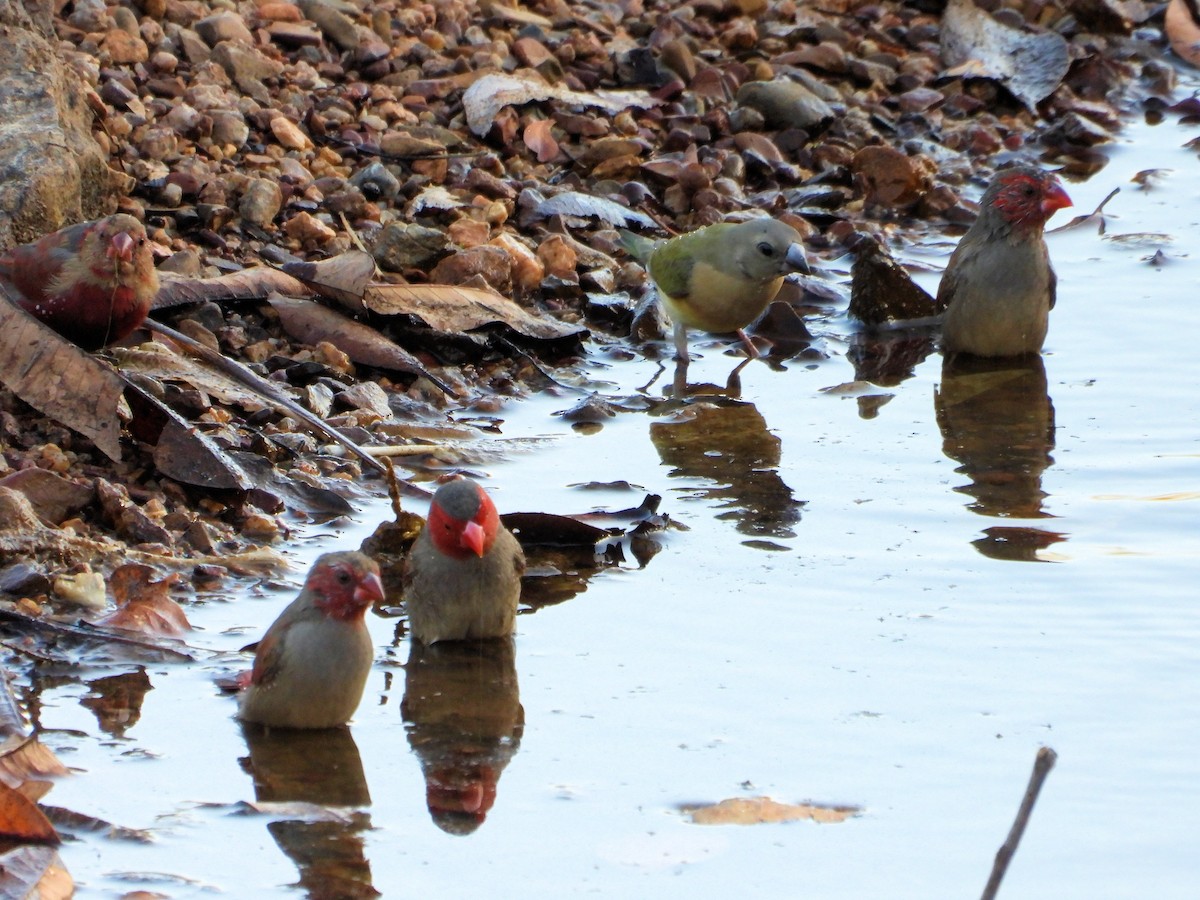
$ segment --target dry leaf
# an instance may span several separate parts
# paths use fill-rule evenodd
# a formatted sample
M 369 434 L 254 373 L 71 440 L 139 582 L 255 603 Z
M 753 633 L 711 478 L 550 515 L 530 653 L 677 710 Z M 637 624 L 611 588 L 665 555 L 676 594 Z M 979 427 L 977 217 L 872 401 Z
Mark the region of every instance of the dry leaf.
M 67 900 L 74 896 L 74 882 L 54 847 L 30 845 L 16 847 L 0 856 L 0 898 L 36 898 L 40 900 Z
M 153 342 L 134 348 L 113 348 L 112 352 L 118 369 L 124 375 L 142 375 L 156 382 L 173 381 L 185 383 L 225 404 L 237 405 L 249 414 L 273 406 L 258 392 L 254 391 L 226 374 L 186 356 L 180 355 L 164 344 Z
M 21 737 L 14 734 L 0 746 L 0 782 L 19 792 L 31 800 L 36 800 L 45 795 L 52 785 L 44 779 L 69 774 L 68 769 L 60 762 L 52 751 L 40 743 L 36 736 Z
M 56 844 L 60 843 L 60 838 L 51 824 L 35 803 L 18 791 L 0 782 L 0 836 L 27 843 Z M 6 858 L 0 856 L 0 862 L 7 868 Z
M 0 287 L 0 380 L 20 398 L 46 415 L 87 437 L 110 459 L 120 461 L 120 422 L 116 411 L 125 384 L 111 367 L 69 342 L 10 302 L 6 292 Z
M 999 81 L 1032 111 L 1041 100 L 1053 93 L 1066 74 L 1070 63 L 1068 47 L 1064 38 L 1054 32 L 1028 33 L 1002 24 L 968 0 L 951 0 L 942 17 L 940 50 L 943 61 L 948 68 L 944 75 L 989 78 Z
M 162 637 L 179 637 L 192 629 L 181 606 L 169 596 L 169 589 L 180 577 L 174 573 L 159 581 L 153 581 L 154 570 L 142 564 L 127 564 L 116 569 L 110 577 L 109 584 L 119 608 L 102 620 L 100 624 Z
M 712 805 L 684 805 L 679 808 L 689 815 L 692 824 L 713 825 L 748 825 L 809 820 L 823 824 L 836 824 L 861 813 L 861 808 L 853 806 L 808 804 L 784 804 L 767 797 L 749 798 L 731 798 Z
M 552 123 L 549 119 L 534 119 L 526 126 L 523 136 L 524 143 L 536 156 L 540 163 L 546 163 L 554 159 L 559 153 L 559 145 L 551 133 Z
M 1172 50 L 1181 58 L 1192 65 L 1200 67 L 1200 25 L 1189 0 L 1170 0 L 1165 16 L 1165 30 Z
M 294 340 L 313 345 L 326 340 L 346 354 L 354 363 L 416 374 L 425 377 L 450 396 L 458 397 L 456 392 L 427 371 L 416 358 L 372 328 L 352 320 L 331 309 L 311 301 L 293 299 L 274 295 L 268 300 L 278 313 L 285 330 Z
M 352 250 L 329 259 L 314 263 L 301 261 L 284 264 L 280 267 L 282 271 L 296 278 L 318 294 L 341 304 L 354 313 L 363 312 L 362 295 L 376 272 L 375 260 L 368 252 L 357 250 Z
M 480 137 L 485 136 L 492 127 L 501 109 L 506 106 L 519 106 L 532 102 L 553 99 L 570 106 L 599 108 L 613 114 L 631 108 L 647 108 L 659 103 L 645 91 L 575 91 L 561 85 L 552 85 L 533 77 L 504 74 L 489 74 L 477 79 L 463 94 L 462 100 L 464 113 L 471 131 Z
M 273 292 L 297 295 L 304 295 L 309 292 L 301 281 L 286 272 L 263 266 L 257 266 L 214 278 L 204 279 L 164 272 L 160 276 L 160 288 L 155 298 L 152 308 L 157 310 L 181 305 L 234 300 L 264 300 Z
M 435 330 L 450 333 L 468 332 L 492 324 L 503 323 L 522 335 L 542 340 L 556 340 L 571 337 L 581 338 L 587 334 L 586 329 L 561 323 L 553 319 L 535 316 L 507 298 L 487 290 L 444 285 L 372 285 L 363 299 L 369 310 L 384 315 L 406 314 L 417 317 Z
M 644 214 L 630 209 L 616 202 L 575 191 L 566 191 L 541 201 L 533 210 L 535 215 L 545 218 L 557 215 L 584 218 L 597 218 L 606 223 L 625 227 L 635 224 L 648 229 L 653 229 L 658 227 L 654 221 Z

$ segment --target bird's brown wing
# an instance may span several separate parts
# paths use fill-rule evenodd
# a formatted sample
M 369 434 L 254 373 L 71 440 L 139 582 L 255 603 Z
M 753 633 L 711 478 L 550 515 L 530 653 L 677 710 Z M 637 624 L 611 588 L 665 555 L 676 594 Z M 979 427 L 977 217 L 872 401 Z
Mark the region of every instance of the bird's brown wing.
M 47 288 L 58 276 L 65 261 L 77 254 L 83 238 L 92 223 L 81 223 L 45 236 L 37 242 L 16 247 L 0 260 L 0 277 L 12 284 L 22 296 L 12 298 L 16 300 L 39 300 L 44 296 Z
M 1049 303 L 1049 309 L 1053 309 L 1056 302 L 1056 292 L 1057 278 L 1056 274 L 1051 267 L 1049 271 L 1048 285 Z
M 957 290 L 959 278 L 953 254 L 946 268 L 939 283 L 935 303 L 935 307 L 938 312 L 944 311 L 952 301 Z

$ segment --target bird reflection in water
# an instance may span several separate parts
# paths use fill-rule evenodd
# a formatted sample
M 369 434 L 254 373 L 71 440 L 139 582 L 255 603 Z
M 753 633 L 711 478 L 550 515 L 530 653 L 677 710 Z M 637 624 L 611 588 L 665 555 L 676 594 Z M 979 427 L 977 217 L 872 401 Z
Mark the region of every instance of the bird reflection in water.
M 348 727 L 310 730 L 272 729 L 248 723 L 242 726 L 250 754 L 240 760 L 243 769 L 252 777 L 258 804 L 304 803 L 324 807 L 358 809 L 369 806 L 371 800 L 358 748 Z M 278 808 L 279 818 L 267 827 L 282 851 L 299 867 L 300 877 L 297 885 L 313 897 L 366 898 L 380 895 L 373 885 L 369 861 L 365 858 L 363 835 L 371 826 L 369 814 L 359 811 L 323 820 L 287 818 L 287 809 Z
M 981 515 L 1005 518 L 1035 519 L 1053 517 L 1043 506 L 1047 494 L 1042 488 L 1042 474 L 1052 464 L 1055 439 L 1054 409 L 1047 390 L 1047 380 L 1043 360 L 1035 355 L 1014 358 L 986 359 L 961 355 L 944 361 L 940 386 L 935 392 L 935 410 L 946 456 L 962 464 L 955 470 L 968 476 L 972 482 L 955 489 L 974 498 L 967 508 Z M 993 558 L 1022 561 L 1038 561 L 1037 551 L 1066 538 L 1060 533 L 1038 528 L 1000 526 L 987 529 L 973 544 L 982 553 Z
M 426 803 L 433 822 L 448 834 L 467 835 L 478 829 L 495 803 L 499 777 L 519 748 L 525 722 L 515 664 L 515 646 L 512 637 L 479 641 L 446 641 L 427 646 L 413 640 L 407 665 L 402 713 L 407 726 L 409 743 L 420 762 L 426 785 Z
M 718 518 L 736 520 L 738 531 L 754 538 L 795 538 L 793 526 L 799 522 L 803 501 L 797 501 L 777 471 L 781 456 L 781 439 L 769 432 L 764 418 L 753 404 L 736 400 L 737 392 L 717 390 L 705 385 L 687 385 L 687 402 L 675 401 L 662 407 L 667 417 L 650 425 L 650 437 L 664 465 L 673 466 L 672 477 L 700 478 L 714 482 L 716 486 L 699 489 L 702 496 L 720 501 L 725 511 Z M 734 384 L 745 360 L 731 373 L 730 382 Z M 682 399 L 684 392 L 677 391 L 676 396 Z

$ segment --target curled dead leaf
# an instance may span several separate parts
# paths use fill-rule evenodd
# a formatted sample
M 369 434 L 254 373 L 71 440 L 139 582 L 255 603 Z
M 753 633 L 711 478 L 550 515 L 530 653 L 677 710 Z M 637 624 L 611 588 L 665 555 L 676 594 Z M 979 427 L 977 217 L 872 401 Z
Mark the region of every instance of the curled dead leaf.
M 542 340 L 556 340 L 572 337 L 582 339 L 587 333 L 586 329 L 561 323 L 556 320 L 529 312 L 507 298 L 488 290 L 444 285 L 371 285 L 363 299 L 367 308 L 381 315 L 413 315 L 435 330 L 450 333 L 462 333 L 498 323 L 506 325 L 521 335 Z
M 1191 65 L 1200 67 L 1200 13 L 1190 0 L 1170 0 L 1165 16 L 1164 26 L 1172 51 Z
M 312 301 L 273 295 L 268 300 L 278 313 L 285 331 L 296 340 L 313 345 L 326 340 L 346 354 L 354 363 L 415 374 L 425 377 L 449 396 L 458 397 L 457 392 L 427 371 L 415 357 L 371 327 L 354 321 L 333 310 Z
M 8 785 L 0 782 L 0 835 L 12 839 L 28 843 L 55 844 L 62 842 L 53 826 L 33 801 Z
M 153 581 L 154 571 L 148 566 L 132 563 L 117 568 L 110 577 L 109 585 L 119 608 L 102 620 L 101 624 L 161 637 L 179 637 L 192 629 L 181 606 L 168 595 L 171 587 L 180 578 L 175 572 L 158 581 Z

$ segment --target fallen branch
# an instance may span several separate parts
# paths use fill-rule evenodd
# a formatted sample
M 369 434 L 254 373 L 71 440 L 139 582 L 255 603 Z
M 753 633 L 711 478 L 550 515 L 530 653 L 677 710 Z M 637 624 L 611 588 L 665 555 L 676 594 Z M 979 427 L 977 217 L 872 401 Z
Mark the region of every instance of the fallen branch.
M 1038 751 L 1030 779 L 1012 827 L 1006 840 L 997 852 L 990 877 L 981 896 L 981 900 L 994 900 L 1009 864 L 1016 851 L 1044 781 L 1056 762 L 1057 755 L 1053 749 L 1048 747 L 1041 747 Z
M 250 369 L 172 328 L 148 318 L 145 323 L 152 330 L 167 337 L 183 346 L 208 363 L 252 390 L 272 405 L 303 422 L 322 436 L 342 446 L 361 461 L 382 475 L 386 475 L 386 470 L 380 462 L 320 418 L 301 406 L 268 381 L 255 374 Z

